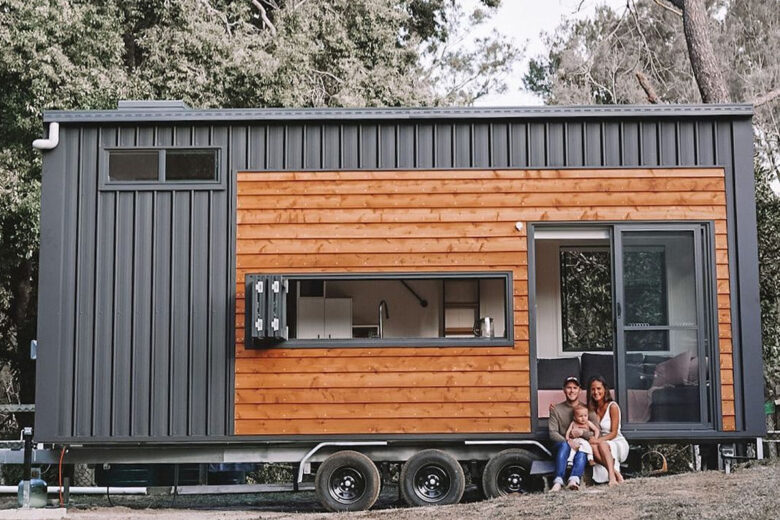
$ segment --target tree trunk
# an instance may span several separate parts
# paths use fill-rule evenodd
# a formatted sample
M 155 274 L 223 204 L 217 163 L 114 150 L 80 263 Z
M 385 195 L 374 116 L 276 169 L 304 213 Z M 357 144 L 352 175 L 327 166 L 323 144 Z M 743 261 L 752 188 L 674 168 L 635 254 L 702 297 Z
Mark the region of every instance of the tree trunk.
M 689 57 L 701 96 L 704 103 L 729 103 L 728 91 L 711 43 L 708 17 L 704 0 L 673 0 L 672 4 L 683 9 L 683 23 Z

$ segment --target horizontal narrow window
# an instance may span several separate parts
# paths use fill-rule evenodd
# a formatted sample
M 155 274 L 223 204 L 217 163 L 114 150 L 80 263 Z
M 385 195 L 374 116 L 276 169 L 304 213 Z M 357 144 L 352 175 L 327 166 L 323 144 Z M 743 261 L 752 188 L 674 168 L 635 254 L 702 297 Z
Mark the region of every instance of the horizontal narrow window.
M 207 181 L 216 179 L 216 150 L 167 150 L 165 160 L 165 180 L 172 181 Z
M 212 183 L 218 180 L 218 151 L 214 149 L 184 148 L 178 149 L 166 149 L 121 149 L 107 150 L 108 160 L 108 180 L 112 183 L 152 183 L 164 185 L 166 182 L 175 183 L 189 182 L 194 183 Z
M 127 181 L 157 181 L 159 177 L 159 152 L 152 150 L 114 150 L 109 153 L 109 163 L 108 170 L 110 180 L 122 182 Z
M 508 342 L 511 338 L 511 292 L 510 273 L 469 273 L 453 275 L 356 275 L 306 276 L 294 275 L 278 277 L 257 274 L 247 283 L 248 327 L 255 344 L 260 347 L 272 340 L 286 342 L 301 346 L 326 343 L 363 345 L 367 343 L 398 344 L 408 346 L 437 344 L 456 345 L 466 342 L 493 344 L 497 341 Z M 274 286 L 285 292 L 277 301 L 273 299 Z M 272 308 L 271 301 L 284 308 Z M 266 295 L 258 294 L 261 289 Z

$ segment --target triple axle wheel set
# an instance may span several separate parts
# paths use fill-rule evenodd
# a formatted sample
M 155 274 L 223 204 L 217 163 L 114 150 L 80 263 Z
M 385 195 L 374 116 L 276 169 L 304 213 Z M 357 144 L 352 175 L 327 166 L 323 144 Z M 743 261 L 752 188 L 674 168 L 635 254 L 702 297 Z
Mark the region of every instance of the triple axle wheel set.
M 379 469 L 369 457 L 356 451 L 347 450 L 334 453 L 319 465 L 315 478 L 315 490 L 322 505 L 330 511 L 353 511 L 366 510 L 373 506 L 379 496 L 382 481 Z M 462 465 L 447 452 L 436 449 L 428 449 L 416 453 L 403 464 L 399 478 L 400 495 L 409 506 L 445 505 L 458 503 L 462 497 L 467 483 Z M 532 453 L 522 449 L 508 449 L 496 454 L 488 461 L 480 475 L 474 475 L 475 479 L 481 477 L 482 489 L 486 497 L 490 498 L 529 491 L 533 488 L 530 476 L 531 462 L 536 458 Z

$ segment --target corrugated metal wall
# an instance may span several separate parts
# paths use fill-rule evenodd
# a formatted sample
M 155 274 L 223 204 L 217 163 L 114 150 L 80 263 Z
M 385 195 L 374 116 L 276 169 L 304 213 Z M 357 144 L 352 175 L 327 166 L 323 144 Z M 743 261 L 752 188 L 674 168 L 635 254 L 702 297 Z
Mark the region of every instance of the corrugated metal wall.
M 755 214 L 737 214 L 737 208 L 752 205 L 752 131 L 748 117 L 678 118 L 654 116 L 646 119 L 500 120 L 336 122 L 198 124 L 177 126 L 146 123 L 133 126 L 63 124 L 61 145 L 44 156 L 37 416 L 36 436 L 40 441 L 101 439 L 158 441 L 231 435 L 233 382 L 232 299 L 234 292 L 235 171 L 241 170 L 301 170 L 691 166 L 722 166 L 726 169 L 730 240 L 746 240 L 748 248 L 755 244 Z M 98 191 L 102 146 L 216 145 L 222 148 L 228 181 L 221 190 Z M 758 320 L 744 314 L 756 304 L 733 302 L 737 430 L 745 428 L 739 397 L 743 391 L 740 368 L 756 361 L 740 358 L 740 327 L 755 326 Z M 750 264 L 732 274 L 732 294 L 739 295 L 739 280 L 751 283 Z M 752 335 L 746 341 L 761 346 Z M 735 188 L 734 172 L 741 178 Z

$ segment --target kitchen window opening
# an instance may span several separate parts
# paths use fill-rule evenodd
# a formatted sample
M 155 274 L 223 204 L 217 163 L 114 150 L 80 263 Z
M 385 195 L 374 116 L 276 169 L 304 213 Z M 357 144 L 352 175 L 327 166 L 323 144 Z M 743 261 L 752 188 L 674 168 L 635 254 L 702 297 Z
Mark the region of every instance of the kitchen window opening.
M 270 346 L 320 346 L 325 343 L 334 346 L 363 346 L 367 344 L 409 346 L 512 345 L 511 273 L 491 273 L 446 274 L 295 276 L 247 275 L 247 335 L 249 348 L 262 348 Z

